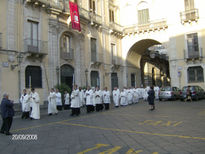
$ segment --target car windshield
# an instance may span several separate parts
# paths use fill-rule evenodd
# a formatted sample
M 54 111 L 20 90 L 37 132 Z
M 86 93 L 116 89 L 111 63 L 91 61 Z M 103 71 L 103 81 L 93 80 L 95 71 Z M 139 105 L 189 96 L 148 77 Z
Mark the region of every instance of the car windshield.
M 163 87 L 165 88 L 161 88 L 161 91 L 171 91 L 171 87 Z

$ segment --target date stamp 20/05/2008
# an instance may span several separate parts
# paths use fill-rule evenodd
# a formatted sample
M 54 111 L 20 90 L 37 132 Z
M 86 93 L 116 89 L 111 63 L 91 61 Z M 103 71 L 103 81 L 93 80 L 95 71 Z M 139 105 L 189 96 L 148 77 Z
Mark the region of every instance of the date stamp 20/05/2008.
M 38 138 L 37 134 L 13 134 L 12 136 L 12 140 L 38 140 Z

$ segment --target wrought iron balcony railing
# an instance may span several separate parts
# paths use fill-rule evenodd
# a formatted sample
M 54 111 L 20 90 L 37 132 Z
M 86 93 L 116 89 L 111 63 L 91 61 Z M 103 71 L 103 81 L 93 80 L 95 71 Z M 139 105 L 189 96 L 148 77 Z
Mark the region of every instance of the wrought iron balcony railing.
M 36 54 L 47 54 L 48 52 L 48 42 L 46 41 L 36 40 L 28 38 L 24 40 L 24 52 L 26 52 Z
M 180 11 L 181 22 L 184 23 L 189 22 L 196 21 L 200 18 L 199 17 L 198 9 L 190 9 L 192 10 L 188 10 L 181 12 Z
M 2 47 L 2 33 L 0 33 L 0 50 Z
M 73 60 L 74 58 L 74 51 L 71 47 L 68 52 L 66 48 L 61 48 L 60 54 L 61 58 L 61 59 L 68 60 Z
M 95 62 L 99 63 L 102 63 L 103 61 L 103 54 L 101 53 L 96 53 L 98 52 L 95 53 L 91 53 L 91 62 L 97 63 Z

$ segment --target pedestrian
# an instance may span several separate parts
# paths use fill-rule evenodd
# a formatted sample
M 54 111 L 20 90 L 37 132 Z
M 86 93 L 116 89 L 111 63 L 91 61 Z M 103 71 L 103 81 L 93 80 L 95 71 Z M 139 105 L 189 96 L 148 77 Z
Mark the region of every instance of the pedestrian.
M 186 93 L 186 97 L 185 101 L 189 101 L 189 99 L 192 103 L 191 93 L 190 86 L 188 86 L 187 89 Z
M 120 92 L 118 88 L 116 86 L 113 91 L 113 101 L 114 103 L 116 108 L 119 107 Z
M 149 91 L 148 92 L 148 102 L 151 107 L 150 109 L 151 111 L 155 110 L 155 103 L 154 105 L 155 94 L 153 86 L 151 86 Z
M 105 87 L 103 93 L 103 101 L 105 106 L 105 110 L 109 110 L 110 98 L 110 93 L 107 88 L 108 87 Z
M 31 91 L 29 98 L 31 103 L 32 103 L 32 109 L 30 117 L 32 119 L 37 119 L 35 120 L 40 119 L 40 99 L 39 94 L 34 90 L 36 89 L 32 88 Z
M 122 90 L 120 94 L 120 104 L 121 106 L 125 106 L 128 105 L 127 102 L 127 97 L 126 88 L 122 89 Z
M 139 96 L 137 87 L 133 89 L 133 103 L 135 103 L 135 104 L 139 102 Z
M 93 100 L 94 100 L 93 97 L 93 90 L 89 87 L 91 86 L 88 86 L 86 92 L 85 91 L 86 105 L 87 113 L 93 112 L 94 107 Z
M 69 91 L 65 91 L 64 98 L 64 103 L 65 101 L 64 106 L 64 110 L 69 110 L 70 108 L 70 96 L 68 92 Z
M 24 119 L 25 117 L 25 119 L 29 118 L 30 106 L 29 98 L 30 100 L 29 95 L 28 93 L 27 95 L 27 91 L 25 88 L 23 91 L 23 94 L 21 95 L 20 102 L 22 106 L 22 114 L 21 118 Z
M 56 106 L 56 96 L 54 88 L 53 87 L 50 91 L 50 93 L 48 97 L 48 115 L 57 114 L 58 112 Z
M 96 111 L 98 112 L 103 110 L 102 96 L 102 91 L 100 90 L 98 86 L 97 85 L 94 95 L 95 101 L 94 99 L 96 107 Z
M 71 113 L 72 111 L 71 116 L 72 116 L 76 115 L 77 117 L 80 113 L 80 102 L 79 89 L 77 89 L 77 85 L 74 85 L 73 90 L 71 94 L 71 111 L 72 109 Z
M 85 105 L 84 94 L 85 96 L 84 91 L 81 86 L 80 88 L 79 86 L 79 93 L 80 103 L 80 107 L 84 106 Z
M 59 89 L 56 89 L 56 100 L 57 110 L 61 111 L 62 109 L 62 103 L 61 92 L 60 94 Z
M 1 111 L 2 121 L 3 121 L 0 133 L 8 135 L 13 135 L 9 132 L 12 124 L 14 113 L 13 105 L 13 101 L 9 100 L 9 96 L 8 94 L 4 94 L 3 97 L 1 104 Z

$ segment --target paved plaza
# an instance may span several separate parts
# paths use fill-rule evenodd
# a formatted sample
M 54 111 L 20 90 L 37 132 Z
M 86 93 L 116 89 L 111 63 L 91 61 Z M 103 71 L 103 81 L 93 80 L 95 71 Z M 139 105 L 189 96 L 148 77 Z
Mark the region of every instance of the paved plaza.
M 132 154 L 136 153 L 145 154 L 205 154 L 205 100 L 194 102 L 166 101 L 160 102 L 156 102 L 156 111 L 149 111 L 147 103 L 142 101 L 138 104 L 130 105 L 126 107 L 114 108 L 112 107 L 110 111 L 97 112 L 89 114 L 85 114 L 85 108 L 81 109 L 82 112 L 80 116 L 76 117 L 70 117 L 70 111 L 61 111 L 58 115 L 50 116 L 46 115 L 46 110 L 42 111 L 41 120 L 23 120 L 18 116 L 14 118 L 12 129 L 13 136 L 5 136 L 4 134 L 0 134 L 0 153 L 3 154 L 71 154 L 113 154 Z M 37 136 L 37 140 L 23 140 L 15 139 L 13 135 L 28 135 L 32 134 Z

